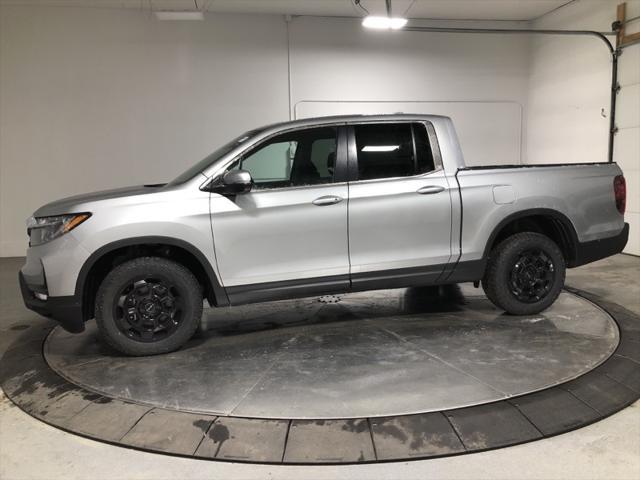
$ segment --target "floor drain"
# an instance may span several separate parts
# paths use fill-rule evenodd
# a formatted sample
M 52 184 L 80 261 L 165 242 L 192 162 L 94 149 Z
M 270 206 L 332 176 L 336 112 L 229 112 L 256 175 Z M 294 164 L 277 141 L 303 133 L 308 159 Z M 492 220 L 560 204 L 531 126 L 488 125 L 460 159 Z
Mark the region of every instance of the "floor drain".
M 339 296 L 333 295 L 325 295 L 320 297 L 319 296 L 318 301 L 321 303 L 330 304 L 339 303 L 341 299 Z

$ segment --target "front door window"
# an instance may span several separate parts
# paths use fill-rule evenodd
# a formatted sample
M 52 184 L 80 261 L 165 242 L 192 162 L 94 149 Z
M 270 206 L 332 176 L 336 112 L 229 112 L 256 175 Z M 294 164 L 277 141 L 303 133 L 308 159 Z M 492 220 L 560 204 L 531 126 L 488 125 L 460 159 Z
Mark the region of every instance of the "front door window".
M 275 136 L 247 153 L 234 164 L 231 168 L 246 170 L 250 172 L 253 179 L 255 189 L 266 189 L 325 184 L 334 182 L 334 172 L 336 156 L 337 136 L 337 127 L 322 127 L 290 132 Z

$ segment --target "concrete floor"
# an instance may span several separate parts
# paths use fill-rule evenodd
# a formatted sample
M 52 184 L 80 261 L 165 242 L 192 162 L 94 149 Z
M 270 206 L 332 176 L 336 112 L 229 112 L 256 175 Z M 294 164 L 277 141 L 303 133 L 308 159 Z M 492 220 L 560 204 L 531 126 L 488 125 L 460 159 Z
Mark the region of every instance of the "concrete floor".
M 604 420 L 585 428 L 545 440 L 483 453 L 420 461 L 352 466 L 261 466 L 185 459 L 135 451 L 88 440 L 63 432 L 33 419 L 14 406 L 4 395 L 0 393 L 0 479 L 42 478 L 91 479 L 246 478 L 292 479 L 305 478 L 319 479 L 340 478 L 440 478 L 463 479 L 499 478 L 512 479 L 568 479 L 579 478 L 640 479 L 640 402 Z M 568 272 L 567 285 L 590 291 L 640 314 L 640 258 L 623 255 L 614 257 Z M 0 259 L 0 354 L 4 351 L 24 326 L 40 320 L 20 304 L 16 273 L 23 259 Z

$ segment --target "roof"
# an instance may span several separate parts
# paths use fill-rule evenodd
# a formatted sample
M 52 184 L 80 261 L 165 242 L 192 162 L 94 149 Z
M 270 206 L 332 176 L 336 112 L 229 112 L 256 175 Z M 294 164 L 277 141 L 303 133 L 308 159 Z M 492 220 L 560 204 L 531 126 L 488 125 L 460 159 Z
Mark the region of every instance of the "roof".
M 299 119 L 271 124 L 262 127 L 256 130 L 267 130 L 271 131 L 291 127 L 321 125 L 341 123 L 363 122 L 373 122 L 380 121 L 384 122 L 393 121 L 421 121 L 439 119 L 448 119 L 443 115 L 397 113 L 395 114 L 361 115 L 357 114 L 314 117 Z

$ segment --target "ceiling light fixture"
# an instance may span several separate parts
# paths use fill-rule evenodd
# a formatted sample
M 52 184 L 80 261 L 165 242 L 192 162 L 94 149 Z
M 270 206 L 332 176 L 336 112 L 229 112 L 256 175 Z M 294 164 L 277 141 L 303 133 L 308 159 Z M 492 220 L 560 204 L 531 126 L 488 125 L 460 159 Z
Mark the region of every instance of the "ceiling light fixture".
M 362 25 L 367 28 L 376 29 L 388 29 L 395 30 L 402 29 L 407 23 L 407 19 L 398 17 L 386 17 L 372 16 L 368 16 L 363 19 Z
M 391 0 L 385 0 L 386 8 L 386 16 L 373 16 L 369 15 L 367 10 L 360 5 L 360 0 L 357 0 L 356 4 L 365 10 L 368 15 L 363 20 L 362 25 L 367 28 L 377 29 L 396 30 L 402 29 L 407 23 L 407 18 L 393 17 L 392 10 L 392 4 Z
M 163 21 L 172 21 L 195 20 L 204 20 L 204 16 L 203 12 L 199 11 L 153 11 L 157 19 Z

